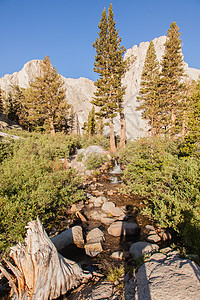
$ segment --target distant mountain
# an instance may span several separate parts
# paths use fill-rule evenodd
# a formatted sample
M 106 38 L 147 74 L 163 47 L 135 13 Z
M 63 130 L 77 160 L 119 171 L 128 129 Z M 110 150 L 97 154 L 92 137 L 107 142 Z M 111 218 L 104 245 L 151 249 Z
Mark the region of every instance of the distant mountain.
M 139 104 L 135 101 L 139 91 L 142 71 L 147 50 L 150 42 L 142 42 L 139 46 L 135 45 L 130 49 L 127 50 L 125 54 L 125 59 L 132 55 L 135 56 L 135 60 L 131 65 L 129 69 L 126 73 L 122 83 L 126 86 L 126 91 L 124 104 L 127 127 L 127 137 L 131 139 L 146 135 L 148 128 L 146 122 L 141 117 L 141 113 L 135 110 L 138 105 Z M 62 76 L 66 90 L 67 102 L 72 105 L 78 116 L 78 122 L 81 130 L 81 128 L 86 120 L 87 121 L 88 114 L 92 107 L 91 102 L 95 88 L 93 81 L 86 78 L 82 78 L 76 79 L 66 78 Z M 18 84 L 20 87 L 27 88 L 30 81 L 34 80 L 34 77 L 40 75 L 40 60 L 32 60 L 25 64 L 21 71 L 13 73 L 12 75 L 6 75 L 0 79 L 0 85 L 3 90 L 8 91 L 10 90 L 12 85 Z M 160 61 L 164 52 L 164 44 L 166 40 L 166 36 L 162 36 L 153 40 L 158 59 Z M 189 68 L 186 62 L 184 66 L 186 73 L 190 79 L 198 80 L 197 79 L 200 75 L 200 70 Z M 120 129 L 120 123 L 118 118 L 115 118 L 115 130 L 119 135 Z

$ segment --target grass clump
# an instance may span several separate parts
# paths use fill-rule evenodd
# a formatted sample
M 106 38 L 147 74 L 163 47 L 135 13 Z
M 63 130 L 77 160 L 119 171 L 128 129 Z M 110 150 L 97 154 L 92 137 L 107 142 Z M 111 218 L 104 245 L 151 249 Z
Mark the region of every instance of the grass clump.
M 121 265 L 117 267 L 111 267 L 109 268 L 107 273 L 106 276 L 106 280 L 112 282 L 118 281 L 120 278 L 121 277 L 124 275 L 125 271 L 124 267 L 125 266 Z

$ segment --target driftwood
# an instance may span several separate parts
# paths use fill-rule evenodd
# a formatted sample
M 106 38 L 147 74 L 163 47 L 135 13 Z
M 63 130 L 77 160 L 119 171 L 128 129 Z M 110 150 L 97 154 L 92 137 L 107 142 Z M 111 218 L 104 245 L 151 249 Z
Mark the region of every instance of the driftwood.
M 57 249 L 59 251 L 60 251 L 66 247 L 71 244 L 75 244 L 76 246 L 80 248 L 84 248 L 84 242 L 82 228 L 81 226 L 74 226 L 51 238 L 51 240 Z
M 14 275 L 12 275 L 0 264 L 0 269 L 4 275 L 9 281 L 11 288 L 11 292 L 15 294 L 18 300 L 23 300 L 27 299 L 36 300 L 45 300 L 58 298 L 59 296 L 64 294 L 69 290 L 81 283 L 84 278 L 91 279 L 91 274 L 87 272 L 84 272 L 78 264 L 65 258 L 57 252 L 56 248 L 47 235 L 39 219 L 33 221 L 28 224 L 27 236 L 24 245 L 19 244 L 11 248 L 10 256 L 12 257 L 16 265 L 17 266 L 12 265 L 10 262 L 6 261 L 7 267 L 11 270 Z

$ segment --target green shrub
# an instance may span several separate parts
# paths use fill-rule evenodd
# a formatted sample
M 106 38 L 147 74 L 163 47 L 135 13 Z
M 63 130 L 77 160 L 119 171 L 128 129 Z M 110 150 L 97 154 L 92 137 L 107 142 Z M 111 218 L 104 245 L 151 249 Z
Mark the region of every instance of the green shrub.
M 125 183 L 123 187 L 124 191 L 139 194 L 145 198 L 146 206 L 144 212 L 156 220 L 163 227 L 170 227 L 177 231 L 183 239 L 184 243 L 192 248 L 196 251 L 199 251 L 200 247 L 200 179 L 199 175 L 200 169 L 200 160 L 193 157 L 179 159 L 178 142 L 176 148 L 172 142 L 171 147 L 165 148 L 165 144 L 161 141 L 155 140 L 154 145 L 153 154 L 151 141 L 143 139 L 139 141 L 130 143 L 125 150 L 120 153 L 120 162 L 126 166 L 123 177 Z
M 85 163 L 87 169 L 90 170 L 95 170 L 99 168 L 108 160 L 107 156 L 103 156 L 99 154 L 95 153 L 91 153 L 93 154 L 88 155 L 86 160 Z
M 76 176 L 75 169 L 66 170 L 66 166 L 60 161 L 60 158 L 68 157 L 71 147 L 76 145 L 74 139 L 65 137 L 60 135 L 54 137 L 40 134 L 41 135 L 32 135 L 26 138 L 13 142 L 12 149 L 4 158 L 0 166 L 0 247 L 3 251 L 18 241 L 23 239 L 25 231 L 25 227 L 29 221 L 35 219 L 38 215 L 48 232 L 48 230 L 59 221 L 59 216 L 65 214 L 68 205 L 83 198 L 83 192 L 80 188 L 81 183 L 80 178 Z

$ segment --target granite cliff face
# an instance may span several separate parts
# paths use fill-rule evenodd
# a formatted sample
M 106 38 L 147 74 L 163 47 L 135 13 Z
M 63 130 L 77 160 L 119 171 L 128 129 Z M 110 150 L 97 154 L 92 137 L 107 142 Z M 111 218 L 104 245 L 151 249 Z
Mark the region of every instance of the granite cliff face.
M 123 79 L 123 83 L 126 88 L 126 92 L 124 100 L 124 105 L 127 127 L 127 138 L 131 139 L 148 134 L 148 127 L 145 121 L 141 117 L 141 113 L 135 110 L 138 105 L 137 101 L 136 101 L 140 86 L 141 76 L 147 50 L 150 42 L 142 42 L 139 46 L 135 45 L 125 53 L 125 59 L 133 55 L 135 59 L 126 73 Z M 85 121 L 87 121 L 88 114 L 92 107 L 90 102 L 93 96 L 95 89 L 95 87 L 92 81 L 86 78 L 82 78 L 76 79 L 66 78 L 62 76 L 66 90 L 67 102 L 72 105 L 78 116 L 78 121 L 81 128 Z M 34 80 L 34 77 L 40 74 L 40 60 L 32 60 L 24 65 L 23 69 L 10 75 L 6 75 L 2 78 L 0 78 L 0 85 L 3 90 L 9 91 L 11 86 L 17 84 L 22 87 L 27 88 L 30 81 Z M 166 40 L 166 36 L 162 36 L 153 40 L 158 60 L 161 61 L 164 51 L 164 44 Z M 186 62 L 184 66 L 186 74 L 188 74 L 189 78 L 196 80 L 200 74 L 200 70 L 189 68 Z M 115 118 L 115 130 L 118 135 L 120 131 L 120 123 L 118 118 Z
M 74 109 L 78 116 L 78 121 L 81 128 L 84 123 L 87 119 L 89 111 L 91 110 L 92 106 L 90 102 L 93 96 L 94 91 L 95 87 L 92 81 L 86 78 L 73 79 L 62 76 L 64 83 L 64 87 L 66 90 L 66 96 L 68 103 L 72 105 Z M 18 72 L 13 73 L 12 75 L 6 74 L 4 77 L 0 78 L 0 85 L 2 89 L 8 92 L 10 91 L 12 86 L 16 84 L 23 88 L 27 88 L 29 86 L 29 82 L 34 80 L 35 77 L 40 75 L 40 66 L 41 60 L 33 60 L 26 63 L 22 69 Z

